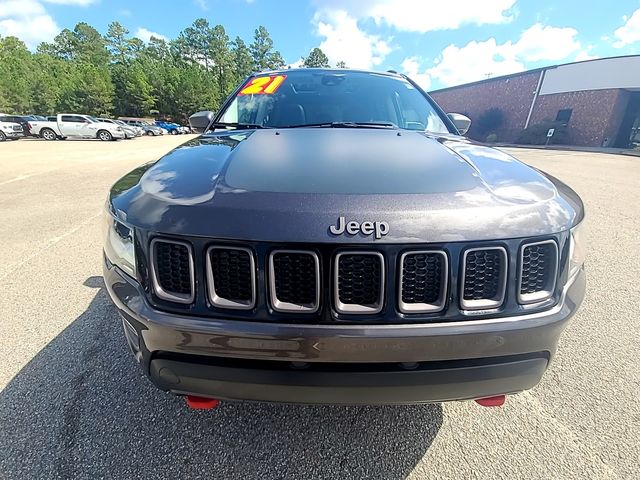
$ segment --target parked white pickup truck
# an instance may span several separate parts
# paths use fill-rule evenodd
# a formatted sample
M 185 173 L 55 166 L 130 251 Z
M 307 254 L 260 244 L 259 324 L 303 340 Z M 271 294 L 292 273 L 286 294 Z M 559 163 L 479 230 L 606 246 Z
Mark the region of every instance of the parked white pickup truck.
M 96 138 L 103 141 L 108 141 L 125 138 L 125 134 L 123 130 L 120 126 L 111 123 L 101 122 L 88 115 L 70 114 L 58 114 L 55 122 L 51 121 L 39 121 L 29 122 L 31 129 L 31 134 L 39 136 L 47 140 L 51 140 L 71 138 Z

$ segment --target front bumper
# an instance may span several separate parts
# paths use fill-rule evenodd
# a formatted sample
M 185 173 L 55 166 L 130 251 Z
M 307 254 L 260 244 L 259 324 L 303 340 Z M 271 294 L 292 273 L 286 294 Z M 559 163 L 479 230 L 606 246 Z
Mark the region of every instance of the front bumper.
M 476 398 L 516 392 L 531 388 L 539 382 L 555 352 L 560 335 L 585 295 L 585 275 L 582 269 L 564 289 L 560 303 L 546 312 L 516 317 L 430 324 L 380 325 L 303 325 L 233 321 L 176 315 L 156 310 L 150 306 L 139 286 L 116 268 L 105 264 L 104 275 L 107 288 L 122 317 L 128 342 L 146 373 L 159 388 L 179 394 L 190 394 L 230 399 L 294 403 L 367 404 L 391 404 L 433 402 Z
M 19 139 L 24 137 L 27 135 L 22 131 L 7 131 L 3 130 L 3 132 L 8 139 Z

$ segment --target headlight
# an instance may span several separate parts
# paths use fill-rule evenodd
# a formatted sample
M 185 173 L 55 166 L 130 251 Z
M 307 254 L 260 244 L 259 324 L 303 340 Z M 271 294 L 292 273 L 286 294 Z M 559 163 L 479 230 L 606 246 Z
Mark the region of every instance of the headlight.
M 569 270 L 569 278 L 573 277 L 574 274 L 578 272 L 585 262 L 586 254 L 586 245 L 585 224 L 583 220 L 582 222 L 570 230 Z
M 122 131 L 124 130 L 120 127 L 117 127 L 116 130 L 121 132 Z
M 109 211 L 105 211 L 104 218 L 104 247 L 105 253 L 111 262 L 119 267 L 128 274 L 135 278 L 136 274 L 135 262 L 134 233 L 133 229 L 112 216 Z

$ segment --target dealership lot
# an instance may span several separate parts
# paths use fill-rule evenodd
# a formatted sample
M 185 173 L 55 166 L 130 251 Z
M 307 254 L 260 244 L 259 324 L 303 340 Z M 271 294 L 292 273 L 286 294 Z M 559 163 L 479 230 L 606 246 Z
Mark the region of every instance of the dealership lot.
M 512 149 L 507 152 L 569 183 L 586 200 L 589 246 L 587 299 L 562 338 L 558 357 L 540 385 L 530 392 L 509 398 L 502 409 L 484 409 L 470 402 L 435 405 L 390 407 L 317 407 L 227 403 L 217 410 L 202 413 L 188 410 L 182 401 L 156 390 L 138 370 L 126 348 L 115 309 L 110 305 L 101 278 L 100 216 L 109 185 L 135 166 L 153 160 L 188 138 L 169 136 L 116 142 L 24 140 L 0 144 L 0 290 L 0 325 L 0 478 L 130 478 L 138 476 L 177 478 L 379 478 L 384 479 L 421 478 L 637 478 L 640 474 L 640 370 L 638 366 L 640 318 L 640 214 L 637 207 L 640 184 L 640 158 L 589 153 Z

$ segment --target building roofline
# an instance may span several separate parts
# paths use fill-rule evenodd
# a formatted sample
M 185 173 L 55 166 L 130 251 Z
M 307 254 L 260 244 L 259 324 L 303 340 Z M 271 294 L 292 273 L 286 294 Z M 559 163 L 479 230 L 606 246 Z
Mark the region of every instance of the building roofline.
M 452 86 L 430 91 L 429 93 L 437 93 L 470 86 L 475 86 L 481 84 L 488 83 L 497 80 L 503 80 L 539 72 L 553 69 L 564 66 L 583 63 L 594 62 L 613 59 L 635 57 L 640 57 L 640 54 L 631 54 L 627 55 L 623 55 L 590 59 L 565 63 L 563 64 L 551 65 L 505 75 L 493 77 L 477 81 Z

